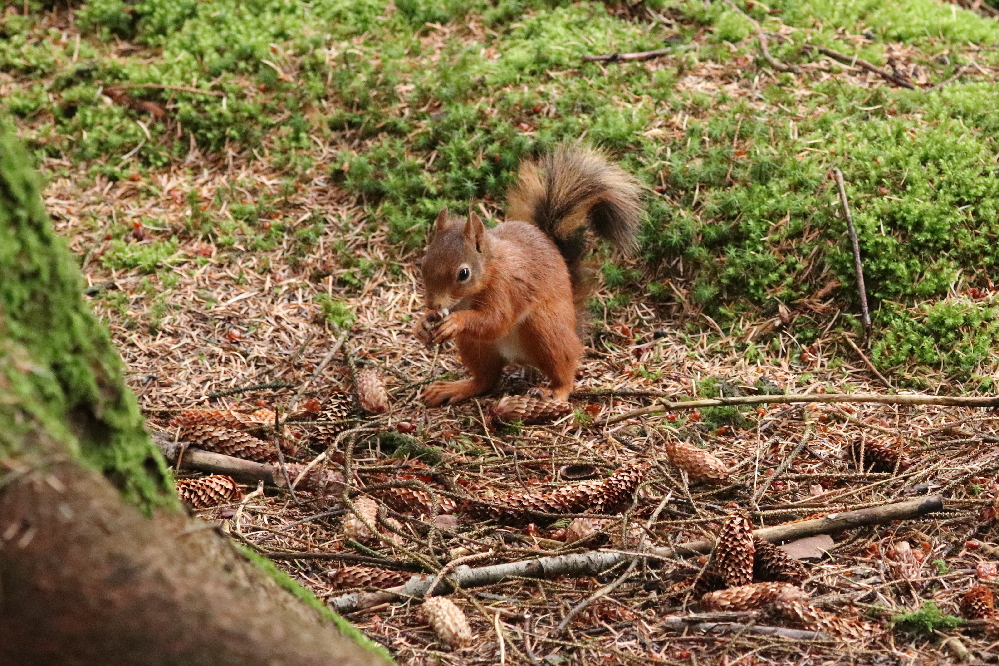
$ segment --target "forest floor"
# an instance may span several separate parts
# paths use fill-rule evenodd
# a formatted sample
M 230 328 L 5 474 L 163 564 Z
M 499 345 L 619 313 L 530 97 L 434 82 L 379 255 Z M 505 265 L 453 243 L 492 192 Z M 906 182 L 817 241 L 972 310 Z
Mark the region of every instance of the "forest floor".
M 797 258 L 782 243 L 821 236 L 809 227 L 781 238 L 782 216 L 768 218 L 770 249 L 796 267 L 755 293 L 735 291 L 738 278 L 724 273 L 725 256 L 751 270 L 751 259 L 738 255 L 656 255 L 656 229 L 647 230 L 641 258 L 608 258 L 570 415 L 550 425 L 492 424 L 488 408 L 503 394 L 523 393 L 533 382 L 517 369 L 494 395 L 441 409 L 424 408 L 419 395 L 428 380 L 463 374 L 454 349 L 427 350 L 410 332 L 422 305 L 418 273 L 423 224 L 442 202 L 461 200 L 457 165 L 429 176 L 444 198 L 413 195 L 418 220 L 405 206 L 412 169 L 460 159 L 406 137 L 401 158 L 378 162 L 393 147 L 383 133 L 365 134 L 362 108 L 344 117 L 338 97 L 286 115 L 272 98 L 261 107 L 275 129 L 251 142 L 209 140 L 205 124 L 184 125 L 180 101 L 93 90 L 94 101 L 64 95 L 83 53 L 102 72 L 156 64 L 162 45 L 81 31 L 72 9 L 40 10 L 16 31 L 17 8 L 4 14 L 8 32 L 35 50 L 53 49 L 54 63 L 0 68 L 0 96 L 40 161 L 49 213 L 80 261 L 95 310 L 110 328 L 151 429 L 174 435 L 170 421 L 184 409 L 308 411 L 315 425 L 298 424 L 301 463 L 326 453 L 321 466 L 346 473 L 355 499 L 385 481 L 412 481 L 447 497 L 499 498 L 517 491 L 545 492 L 643 460 L 651 464 L 629 508 L 581 542 L 565 542 L 570 516 L 515 525 L 467 516 L 436 520 L 417 505 L 388 507 L 402 534 L 351 540 L 342 527 L 350 512 L 340 497 L 272 489 L 197 513 L 262 553 L 324 601 L 344 595 L 342 571 L 358 554 L 394 568 L 435 573 L 460 561 L 472 567 L 638 544 L 610 536 L 641 524 L 646 546 L 662 547 L 715 536 L 733 506 L 746 510 L 756 528 L 942 493 L 945 509 L 928 517 L 841 532 L 805 561 L 812 603 L 831 613 L 871 623 L 870 637 L 760 635 L 751 628 L 775 622 L 751 613 L 703 614 L 688 590 L 708 557 L 648 559 L 595 576 L 513 580 L 449 595 L 466 613 L 475 641 L 459 650 L 445 646 L 420 615 L 418 603 L 387 602 L 349 614 L 348 619 L 406 664 L 733 664 L 796 663 L 921 664 L 964 659 L 999 661 L 993 635 L 957 619 L 962 596 L 974 585 L 996 586 L 999 417 L 994 412 L 941 406 L 779 405 L 649 414 L 604 426 L 600 420 L 656 401 L 768 393 L 964 393 L 992 389 L 993 358 L 976 350 L 996 336 L 990 278 L 959 271 L 932 302 L 958 318 L 939 324 L 905 293 L 874 303 L 897 317 L 878 321 L 874 345 L 861 339 L 853 286 L 841 286 L 853 260 Z M 776 141 L 804 142 L 792 120 L 840 112 L 847 125 L 866 122 L 856 109 L 907 103 L 896 85 L 874 72 L 821 58 L 798 62 L 798 74 L 779 73 L 760 57 L 743 12 L 700 16 L 695 3 L 667 4 L 653 19 L 619 7 L 596 21 L 638 31 L 638 45 L 661 46 L 660 31 L 681 30 L 687 50 L 645 63 L 601 64 L 601 76 L 624 86 L 612 67 L 670 75 L 643 85 L 671 87 L 685 101 L 635 120 L 645 140 L 681 146 L 693 118 L 705 121 L 703 154 L 688 142 L 680 159 L 642 144 L 629 168 L 645 168 L 653 219 L 664 203 L 697 219 L 696 245 L 716 249 L 704 230 L 754 169 L 732 161 L 742 141 L 767 143 L 767 127 L 782 126 Z M 956 18 L 934 46 L 906 36 L 892 16 L 871 19 L 898 74 L 922 90 L 973 77 L 964 93 L 992 99 L 998 64 L 999 26 L 948 3 L 919 2 L 919 10 Z M 517 27 L 518 14 L 494 29 L 476 14 L 409 34 L 436 60 Z M 276 99 L 315 63 L 279 42 L 262 68 L 239 84 Z M 694 484 L 670 461 L 667 451 L 678 440 L 709 451 L 732 470 L 722 486 Z M 377 369 L 387 384 L 391 410 L 371 417 L 357 409 L 352 367 Z M 502 187 L 522 149 L 508 149 L 497 182 L 483 185 L 475 204 L 489 218 L 500 217 Z M 902 454 L 905 462 L 888 471 L 859 470 L 849 451 L 856 442 Z M 966 187 L 988 188 L 995 162 L 978 165 L 978 151 L 994 148 L 992 126 L 976 133 Z M 531 138 L 561 112 L 540 103 L 524 112 L 517 132 Z M 677 616 L 736 622 L 734 633 L 704 633 L 666 621 Z M 934 326 L 952 327 L 951 347 L 937 346 L 932 362 L 918 355 L 919 338 L 938 335 Z M 938 118 L 911 102 L 901 116 L 920 116 L 919 133 L 962 120 L 960 114 Z M 837 142 L 888 160 L 898 136 L 887 134 L 884 147 L 837 134 Z M 336 115 L 345 129 L 287 130 L 293 119 Z M 833 161 L 807 163 L 820 146 L 800 146 L 801 170 L 825 177 Z M 956 97 L 934 102 L 993 123 L 995 109 L 973 109 Z M 726 143 L 726 173 L 708 175 L 712 140 Z M 796 279 L 808 290 L 776 305 L 747 306 L 789 289 Z M 722 290 L 707 294 L 697 263 L 711 264 Z M 711 101 L 722 97 L 729 123 L 710 128 Z M 670 180 L 671 159 L 689 165 L 689 183 Z M 863 221 L 878 212 L 865 193 L 854 192 Z M 929 151 L 942 138 L 912 132 L 912 145 Z M 619 153 L 613 136 L 638 131 L 628 124 L 597 137 Z M 817 196 L 836 218 L 836 192 L 825 185 Z M 771 196 L 745 185 L 744 207 Z M 377 48 L 357 37 L 355 47 L 370 61 Z M 410 111 L 394 107 L 379 123 L 408 118 Z M 94 155 L 81 154 L 101 131 L 107 135 Z M 81 120 L 92 104 L 110 120 Z M 812 96 L 824 95 L 830 108 L 806 108 Z M 580 77 L 565 67 L 536 77 Z M 802 194 L 793 215 L 817 203 Z M 198 88 L 197 79 L 154 84 Z M 557 126 L 549 139 L 571 136 L 571 127 Z M 474 145 L 468 160 L 481 162 L 484 145 Z M 849 32 L 833 24 L 829 33 L 849 42 Z M 984 194 L 967 205 L 983 216 Z M 784 88 L 791 100 L 774 100 L 771 88 Z M 771 156 L 775 174 L 793 173 Z M 920 192 L 898 192 L 909 206 Z M 625 45 L 597 43 L 605 54 Z M 565 11 L 597 11 L 584 2 Z M 937 275 L 923 265 L 917 281 Z M 431 102 L 414 114 L 440 112 Z M 528 9 L 528 24 L 545 10 Z M 735 42 L 715 39 L 727 29 Z M 900 344 L 917 350 L 893 355 Z

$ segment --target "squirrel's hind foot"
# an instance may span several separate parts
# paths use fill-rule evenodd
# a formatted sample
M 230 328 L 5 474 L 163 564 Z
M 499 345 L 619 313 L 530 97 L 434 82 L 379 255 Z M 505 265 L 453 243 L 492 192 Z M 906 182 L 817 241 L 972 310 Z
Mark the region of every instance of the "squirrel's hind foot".
M 428 407 L 435 407 L 458 402 L 485 392 L 490 387 L 484 387 L 473 379 L 449 382 L 437 382 L 430 385 L 424 393 L 424 400 Z

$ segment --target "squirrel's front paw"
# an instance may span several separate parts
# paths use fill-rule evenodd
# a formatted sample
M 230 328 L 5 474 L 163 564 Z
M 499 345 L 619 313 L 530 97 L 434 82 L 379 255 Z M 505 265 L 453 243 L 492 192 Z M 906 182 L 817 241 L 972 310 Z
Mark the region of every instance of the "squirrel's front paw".
M 461 326 L 460 318 L 457 313 L 452 313 L 438 323 L 434 332 L 433 342 L 439 344 L 453 338 L 460 332 Z
M 413 330 L 415 336 L 428 347 L 432 346 L 438 325 L 441 321 L 440 315 L 434 311 L 423 315 L 417 322 Z

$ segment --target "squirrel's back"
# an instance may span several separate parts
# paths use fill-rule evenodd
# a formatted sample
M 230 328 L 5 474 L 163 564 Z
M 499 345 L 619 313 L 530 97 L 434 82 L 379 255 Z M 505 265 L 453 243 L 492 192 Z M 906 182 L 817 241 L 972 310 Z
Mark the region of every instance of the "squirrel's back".
M 627 253 L 634 249 L 642 211 L 639 184 L 632 176 L 597 151 L 578 145 L 568 145 L 536 160 L 521 163 L 517 182 L 508 193 L 507 220 L 529 222 L 535 225 L 555 243 L 568 268 L 577 305 L 588 296 L 589 281 L 584 261 L 588 245 L 587 228 Z

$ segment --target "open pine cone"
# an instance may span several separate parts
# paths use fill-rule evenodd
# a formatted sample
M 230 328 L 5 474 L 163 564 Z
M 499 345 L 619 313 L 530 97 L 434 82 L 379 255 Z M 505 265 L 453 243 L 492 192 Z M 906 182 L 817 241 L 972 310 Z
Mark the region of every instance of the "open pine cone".
M 211 475 L 205 477 L 178 481 L 176 487 L 178 496 L 183 503 L 196 509 L 207 508 L 242 498 L 242 492 L 240 487 L 234 479 L 225 475 Z
M 331 575 L 334 585 L 339 588 L 367 588 L 388 589 L 405 584 L 414 574 L 409 572 L 361 566 L 348 566 L 338 570 Z
M 257 462 L 278 462 L 277 448 L 269 442 L 260 439 L 247 432 L 220 426 L 201 424 L 195 424 L 180 427 L 179 440 L 190 442 L 194 446 L 208 451 L 240 458 Z
M 470 500 L 462 508 L 476 517 L 494 519 L 505 524 L 516 525 L 528 522 L 534 518 L 543 518 L 543 514 L 580 513 L 588 511 L 604 514 L 611 513 L 618 509 L 622 503 L 629 501 L 645 475 L 647 463 L 637 462 L 624 466 L 606 479 L 589 480 L 563 486 L 547 493 L 511 492 L 489 500 L 487 505 L 484 501 Z
M 753 582 L 781 582 L 801 585 L 808 577 L 808 573 L 803 564 L 789 556 L 785 551 L 773 543 L 754 537 L 753 541 L 755 548 L 753 567 Z
M 971 588 L 965 593 L 960 602 L 960 610 L 965 619 L 972 620 L 987 619 L 993 617 L 995 609 L 995 605 L 993 592 L 988 586 L 982 585 L 978 585 Z
M 517 396 L 506 396 L 489 407 L 489 416 L 494 422 L 506 423 L 519 422 L 527 425 L 549 423 L 557 420 L 573 412 L 570 403 L 543 399 L 528 395 L 521 395 Z
M 706 611 L 731 612 L 754 610 L 759 609 L 779 601 L 786 603 L 793 601 L 807 602 L 808 596 L 805 592 L 796 586 L 788 583 L 772 582 L 756 583 L 714 591 L 703 595 L 700 600 L 701 607 Z
M 741 510 L 731 513 L 723 524 L 712 557 L 711 568 L 729 588 L 746 585 L 752 582 L 755 555 L 756 549 L 752 532 L 752 526 L 747 516 Z

